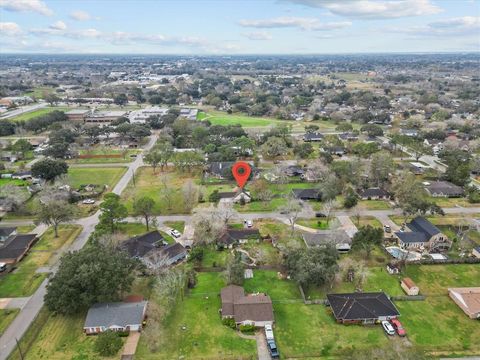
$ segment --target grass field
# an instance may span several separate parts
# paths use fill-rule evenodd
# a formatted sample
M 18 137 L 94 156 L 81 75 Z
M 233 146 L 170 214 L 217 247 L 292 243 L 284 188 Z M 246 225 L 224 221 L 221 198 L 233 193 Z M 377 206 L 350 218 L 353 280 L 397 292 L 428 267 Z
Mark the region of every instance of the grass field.
M 219 294 L 220 290 L 225 284 L 221 273 L 198 273 L 198 285 L 188 292 L 182 301 L 178 300 L 172 311 L 164 321 L 160 340 L 161 344 L 158 351 L 152 352 L 147 345 L 143 337 L 140 340 L 135 359 L 163 359 L 167 360 L 183 358 L 194 359 L 210 359 L 214 360 L 227 359 L 256 359 L 256 346 L 255 341 L 240 338 L 234 330 L 222 325 L 218 310 L 221 306 Z
M 45 115 L 56 110 L 59 111 L 66 111 L 71 110 L 67 107 L 47 107 L 39 109 L 33 111 L 24 113 L 14 117 L 10 118 L 11 121 L 26 121 L 39 116 L 44 115 Z
M 28 185 L 28 182 L 23 180 L 17 179 L 13 179 L 3 178 L 1 179 L 0 180 L 0 187 L 7 185 L 21 186 L 25 186 Z
M 353 216 L 349 219 L 356 225 L 354 226 L 360 227 L 369 225 L 373 227 L 377 227 L 382 228 L 383 226 L 381 222 L 376 218 L 373 216 L 362 216 L 361 215 L 359 219 Z
M 86 336 L 83 332 L 83 326 L 85 319 L 86 313 L 69 316 L 55 315 L 43 308 L 20 342 L 21 350 L 26 353 L 25 360 L 31 360 L 43 359 L 62 360 L 72 359 L 81 360 L 91 360 L 102 359 L 109 360 L 118 359 L 118 356 L 108 357 L 101 357 L 94 352 L 93 348 L 96 338 L 93 336 Z M 12 360 L 22 359 L 16 349 L 8 359 Z
M 324 230 L 329 229 L 332 224 L 331 220 L 328 224 L 327 224 L 326 220 L 314 219 L 299 219 L 297 222 L 298 225 L 300 225 L 319 230 Z
M 479 206 L 479 204 L 471 203 L 465 198 L 438 198 L 432 197 L 429 199 L 439 206 L 443 208 L 462 207 L 475 207 Z
M 142 167 L 137 172 L 135 176 L 135 185 L 131 182 L 122 194 L 122 198 L 129 211 L 132 211 L 134 199 L 144 196 L 151 197 L 155 202 L 154 215 L 180 214 L 185 212 L 185 208 L 182 191 L 182 187 L 189 179 L 193 180 L 195 176 L 191 174 L 180 174 L 172 171 L 162 172 L 158 169 L 155 175 L 151 167 Z M 163 184 L 162 176 L 165 181 Z
M 132 156 L 140 154 L 140 150 L 134 150 L 132 149 L 124 151 L 125 150 L 100 149 L 95 149 L 93 150 L 81 150 L 79 154 L 98 155 L 121 155 L 121 157 L 109 158 L 110 157 L 94 158 L 75 158 L 67 161 L 68 163 L 77 164 L 88 164 L 111 163 L 127 163 L 132 162 L 135 158 Z
M 20 310 L 18 309 L 0 309 L 0 337 L 14 319 Z
M 120 179 L 126 171 L 125 167 L 100 168 L 96 167 L 88 168 L 70 167 L 68 171 L 68 181 L 72 187 L 77 188 L 81 185 L 86 184 L 108 185 L 110 191 Z
M 0 278 L 0 298 L 5 297 L 13 297 L 30 296 L 48 275 L 44 273 L 38 274 L 34 272 L 41 266 L 47 266 L 52 256 L 63 246 L 72 242 L 78 235 L 81 231 L 81 227 L 77 225 L 61 225 L 59 228 L 59 237 L 55 239 L 54 233 L 52 228 L 48 229 L 36 244 L 32 248 L 24 259 L 17 265 L 17 269 L 13 272 L 6 275 Z
M 166 221 L 165 220 L 164 225 L 172 228 L 182 233 L 183 233 L 185 226 L 185 222 L 183 221 Z
M 28 233 L 32 231 L 37 226 L 33 225 L 22 225 L 17 227 L 17 232 L 20 233 Z
M 385 200 L 362 200 L 358 202 L 358 207 L 370 210 L 387 210 L 391 208 L 391 206 L 389 202 Z

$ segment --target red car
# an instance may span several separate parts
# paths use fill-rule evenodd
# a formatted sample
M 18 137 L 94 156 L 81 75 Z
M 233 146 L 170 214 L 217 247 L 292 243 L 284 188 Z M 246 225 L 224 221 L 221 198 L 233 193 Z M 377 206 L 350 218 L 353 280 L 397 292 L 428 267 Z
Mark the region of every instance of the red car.
M 398 319 L 393 319 L 389 321 L 391 322 L 391 323 L 394 328 L 399 336 L 404 337 L 402 336 L 406 336 L 406 332 L 402 325 Z

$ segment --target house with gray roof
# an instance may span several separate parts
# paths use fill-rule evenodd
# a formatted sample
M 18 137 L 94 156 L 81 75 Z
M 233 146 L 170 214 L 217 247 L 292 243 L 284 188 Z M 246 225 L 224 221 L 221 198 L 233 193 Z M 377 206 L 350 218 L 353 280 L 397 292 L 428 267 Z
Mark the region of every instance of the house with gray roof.
M 451 246 L 451 242 L 446 235 L 441 232 L 438 228 L 423 217 L 417 217 L 407 224 L 407 226 L 410 231 L 399 232 L 395 232 L 396 237 L 399 239 L 399 245 L 405 249 L 416 249 L 420 250 L 424 249 L 430 252 L 437 252 L 449 250 Z
M 145 318 L 147 306 L 147 301 L 141 301 L 139 302 L 124 302 L 102 303 L 98 303 L 91 306 L 87 314 L 83 329 L 87 335 L 100 333 L 109 330 L 127 332 L 140 332 L 143 326 L 143 322 Z
M 425 189 L 432 197 L 446 197 L 451 198 L 456 197 L 460 197 L 464 195 L 464 191 L 463 188 L 452 183 L 447 181 L 435 181 L 426 186 Z

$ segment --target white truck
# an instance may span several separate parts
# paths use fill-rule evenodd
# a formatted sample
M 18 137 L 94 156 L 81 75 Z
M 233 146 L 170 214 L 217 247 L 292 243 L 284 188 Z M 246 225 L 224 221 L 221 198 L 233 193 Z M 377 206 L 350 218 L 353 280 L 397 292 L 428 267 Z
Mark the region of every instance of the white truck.
M 270 324 L 266 324 L 264 330 L 265 328 L 265 335 L 267 340 L 273 340 L 274 338 L 273 330 L 271 325 Z

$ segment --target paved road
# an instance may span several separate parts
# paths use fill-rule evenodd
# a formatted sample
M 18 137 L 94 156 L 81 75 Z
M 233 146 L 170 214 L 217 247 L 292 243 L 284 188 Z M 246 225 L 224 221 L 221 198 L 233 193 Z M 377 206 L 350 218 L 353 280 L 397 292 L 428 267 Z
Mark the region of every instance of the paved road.
M 7 112 L 7 113 L 0 116 L 0 119 L 6 119 L 14 117 L 19 115 L 37 110 L 48 106 L 48 103 L 38 103 L 40 104 L 35 104 L 23 106 L 14 110 Z
M 44 303 L 44 296 L 46 292 L 46 287 L 49 279 L 45 279 L 37 290 L 30 298 L 13 321 L 0 338 L 0 360 L 6 360 L 8 356 L 16 346 L 16 339 L 21 339 L 24 334 L 39 312 Z M 75 222 L 83 227 L 82 231 L 68 249 L 62 249 L 61 253 L 68 250 L 73 251 L 81 249 L 86 243 L 90 235 L 94 230 L 96 225 L 98 224 L 100 212 L 98 211 L 89 217 L 80 219 Z M 125 189 L 132 178 L 134 172 L 143 165 L 143 158 L 140 154 L 135 161 L 129 164 L 128 170 L 122 177 L 113 189 L 113 193 L 120 194 Z M 158 135 L 152 135 L 149 141 L 144 147 L 145 151 L 151 149 L 154 145 L 158 138 Z M 45 225 L 41 225 L 32 231 L 40 235 L 48 228 Z M 52 267 L 51 271 L 55 273 L 58 267 L 58 263 Z

